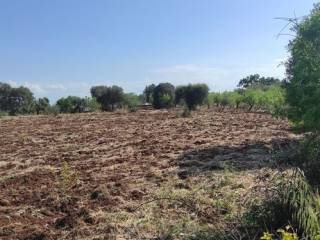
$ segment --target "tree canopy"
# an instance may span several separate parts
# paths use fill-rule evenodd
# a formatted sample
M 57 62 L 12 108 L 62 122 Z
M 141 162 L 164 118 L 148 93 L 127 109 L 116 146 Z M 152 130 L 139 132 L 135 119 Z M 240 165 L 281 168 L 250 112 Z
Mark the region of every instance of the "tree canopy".
M 168 108 L 173 106 L 174 101 L 175 87 L 170 83 L 160 83 L 154 88 L 153 93 L 153 101 L 152 103 L 154 107 L 158 109 L 163 108 Z
M 145 102 L 150 103 L 154 102 L 153 101 L 153 93 L 155 86 L 154 84 L 150 84 L 152 85 L 147 85 L 144 90 L 143 93 L 145 100 Z
M 37 114 L 43 113 L 47 111 L 47 110 L 50 106 L 49 99 L 45 97 L 44 98 L 40 98 L 35 101 L 35 110 Z
M 240 88 L 241 88 L 245 89 L 254 87 L 255 88 L 266 88 L 271 86 L 275 84 L 277 84 L 281 82 L 279 79 L 272 77 L 262 77 L 258 74 L 252 74 L 254 75 L 250 75 L 240 80 L 237 86 Z
M 175 91 L 175 104 L 180 104 L 182 100 L 190 110 L 194 110 L 198 105 L 202 105 L 204 103 L 208 96 L 209 90 L 208 86 L 205 84 L 190 84 L 186 86 L 178 86 Z
M 289 50 L 291 55 L 287 63 L 287 81 L 286 85 L 287 93 L 287 100 L 290 106 L 289 111 L 289 118 L 298 124 L 303 125 L 306 129 L 315 130 L 320 130 L 320 4 L 317 4 L 311 12 L 309 16 L 294 25 L 293 29 L 297 35 L 289 44 Z
M 34 110 L 34 100 L 35 100 L 32 92 L 28 88 L 24 87 L 18 87 L 16 88 L 12 87 L 8 84 L 4 83 L 0 83 L 0 110 L 3 111 L 7 112 L 11 115 L 23 114 L 27 114 L 33 112 Z
M 121 104 L 124 100 L 124 93 L 122 88 L 118 86 L 115 85 L 110 87 L 106 86 L 95 86 L 91 88 L 91 95 L 101 104 L 102 108 L 102 110 L 107 111 L 113 111 L 116 107 L 121 105 Z

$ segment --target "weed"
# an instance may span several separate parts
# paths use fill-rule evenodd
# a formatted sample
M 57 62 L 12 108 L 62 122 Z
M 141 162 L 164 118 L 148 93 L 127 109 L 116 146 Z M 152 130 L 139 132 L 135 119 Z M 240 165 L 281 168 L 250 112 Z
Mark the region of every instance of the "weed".
M 71 189 L 77 182 L 77 178 L 76 174 L 72 171 L 69 165 L 65 160 L 62 164 L 62 167 L 60 175 L 60 187 L 64 194 L 69 194 Z
M 8 113 L 0 110 L 0 118 L 3 117 L 8 116 Z
M 191 116 L 191 112 L 189 108 L 188 107 L 184 107 L 183 111 L 181 115 L 183 118 L 187 118 Z

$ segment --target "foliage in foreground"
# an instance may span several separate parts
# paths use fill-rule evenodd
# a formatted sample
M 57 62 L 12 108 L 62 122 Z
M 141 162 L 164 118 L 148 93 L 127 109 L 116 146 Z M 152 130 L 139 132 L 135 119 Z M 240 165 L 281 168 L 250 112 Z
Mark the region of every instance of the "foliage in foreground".
M 290 106 L 289 113 L 289 118 L 297 124 L 303 126 L 308 130 L 320 130 L 320 86 L 319 82 L 320 76 L 320 8 L 320 4 L 316 4 L 310 15 L 300 22 L 294 21 L 293 31 L 297 36 L 289 43 L 289 50 L 291 55 L 287 63 L 287 100 Z
M 288 226 L 285 227 L 285 229 L 280 229 L 277 231 L 278 235 L 281 235 L 276 239 L 285 240 L 299 240 L 299 238 L 297 234 L 293 229 L 292 227 L 288 225 Z M 274 240 L 275 235 L 268 232 L 264 232 L 263 236 L 259 239 L 262 240 Z M 317 240 L 317 238 L 313 239 L 316 240 Z
M 286 181 L 282 181 L 279 188 L 282 194 L 282 198 L 283 202 L 287 205 L 290 212 L 291 212 L 292 222 L 297 224 L 297 226 L 302 233 L 307 237 L 314 238 L 320 234 L 320 197 L 318 193 L 314 192 L 312 188 L 306 180 L 304 175 L 302 171 L 297 169 L 285 177 Z
M 268 191 L 274 192 L 254 211 L 252 215 L 255 219 L 260 227 L 264 225 L 267 230 L 264 234 L 261 239 L 265 239 L 270 240 L 275 239 L 290 240 L 299 239 L 298 235 L 303 239 L 320 239 L 320 197 L 318 193 L 314 191 L 307 181 L 303 173 L 300 169 L 295 169 L 293 170 L 287 170 L 281 173 L 278 173 L 273 181 L 274 187 Z M 282 229 L 286 224 L 290 224 L 290 227 Z M 270 234 L 270 231 L 275 234 Z

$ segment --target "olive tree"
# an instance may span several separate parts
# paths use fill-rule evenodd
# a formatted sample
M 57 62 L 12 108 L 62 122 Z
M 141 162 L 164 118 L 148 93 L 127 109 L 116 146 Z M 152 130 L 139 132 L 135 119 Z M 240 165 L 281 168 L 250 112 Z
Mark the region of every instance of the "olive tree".
M 201 105 L 206 101 L 208 97 L 209 89 L 207 85 L 205 84 L 190 84 L 186 86 L 180 86 L 176 88 L 175 95 L 175 104 L 178 104 L 183 100 L 189 110 L 195 110 L 197 106 Z
M 152 85 L 147 85 L 144 90 L 143 93 L 145 102 L 150 103 L 154 102 L 153 101 L 153 93 L 155 86 L 154 84 L 150 84 Z
M 50 106 L 49 99 L 45 97 L 41 98 L 38 98 L 35 102 L 35 110 L 37 114 L 44 113 L 45 113 Z
M 0 110 L 6 112 L 7 112 L 11 115 L 24 114 L 29 114 L 34 112 L 34 98 L 33 94 L 30 90 L 29 88 L 23 87 L 19 87 L 15 88 L 10 86 L 9 84 L 1 83 L 0 84 Z
M 174 100 L 175 88 L 172 84 L 168 83 L 160 83 L 154 88 L 153 93 L 153 101 L 152 103 L 154 107 L 158 109 L 163 108 L 168 108 L 173 106 Z
M 95 86 L 91 88 L 91 95 L 101 104 L 102 110 L 107 111 L 113 111 L 116 107 L 121 105 L 124 100 L 124 93 L 122 88 L 118 86 L 115 85 L 110 87 L 106 86 Z

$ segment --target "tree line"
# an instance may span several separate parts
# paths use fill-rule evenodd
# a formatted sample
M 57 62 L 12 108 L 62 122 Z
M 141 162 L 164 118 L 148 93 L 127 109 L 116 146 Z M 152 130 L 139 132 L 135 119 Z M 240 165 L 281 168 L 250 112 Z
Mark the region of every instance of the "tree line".
M 286 101 L 285 81 L 275 78 L 267 77 L 262 77 L 258 74 L 254 74 L 240 80 L 238 86 L 238 88 L 232 91 L 218 92 L 214 92 L 209 94 L 208 103 L 209 106 L 214 106 L 218 107 L 222 109 L 227 108 L 236 108 L 234 109 L 244 108 L 249 111 L 256 110 L 261 110 L 272 114 L 276 116 L 285 117 L 288 107 Z
M 178 86 L 176 87 L 170 83 L 151 84 L 146 86 L 142 94 L 138 95 L 134 93 L 125 93 L 121 87 L 115 85 L 113 86 L 94 86 L 90 89 L 91 97 L 83 97 L 73 96 L 63 97 L 57 100 L 55 104 L 51 105 L 48 98 L 45 97 L 36 99 L 30 89 L 23 87 L 13 87 L 5 83 L 0 83 L 0 113 L 9 115 L 30 114 L 65 113 L 77 113 L 99 111 L 113 111 L 120 108 L 126 108 L 134 112 L 140 104 L 151 104 L 155 109 L 170 108 L 180 106 L 185 107 L 188 111 L 196 110 L 198 106 L 206 105 L 209 106 L 217 106 L 222 108 L 229 107 L 239 108 L 248 105 L 250 110 L 257 106 L 267 109 L 274 109 L 269 112 L 277 112 L 284 104 L 284 92 L 279 79 L 260 77 L 257 73 L 240 80 L 237 89 L 233 91 L 219 93 L 209 92 L 209 87 L 205 84 L 191 84 Z

